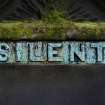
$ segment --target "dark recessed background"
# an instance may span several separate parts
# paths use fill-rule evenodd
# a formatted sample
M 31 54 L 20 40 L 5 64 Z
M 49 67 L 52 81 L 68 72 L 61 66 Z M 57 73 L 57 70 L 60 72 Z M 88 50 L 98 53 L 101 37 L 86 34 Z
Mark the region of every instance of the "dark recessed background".
M 48 65 L 32 66 L 6 65 L 0 65 L 0 105 L 105 105 L 105 65 L 57 65 Z
M 27 19 L 32 18 L 37 19 L 41 19 L 41 17 L 48 15 L 50 10 L 55 10 L 62 11 L 66 18 L 74 20 L 105 20 L 105 11 L 104 13 L 105 7 L 105 0 L 0 0 L 0 20 L 4 20 L 11 19 L 11 20 L 16 19 Z

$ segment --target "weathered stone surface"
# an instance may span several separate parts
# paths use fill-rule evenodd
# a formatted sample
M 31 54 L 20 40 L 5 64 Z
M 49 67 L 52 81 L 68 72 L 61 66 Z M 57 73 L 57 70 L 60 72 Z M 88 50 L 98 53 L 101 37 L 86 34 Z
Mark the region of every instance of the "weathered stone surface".
M 66 41 L 68 42 L 25 42 L 9 43 L 5 43 L 1 42 L 0 45 L 0 63 L 2 64 L 6 64 L 10 63 L 14 64 L 105 64 L 105 42 L 82 42 L 70 41 L 72 42 Z

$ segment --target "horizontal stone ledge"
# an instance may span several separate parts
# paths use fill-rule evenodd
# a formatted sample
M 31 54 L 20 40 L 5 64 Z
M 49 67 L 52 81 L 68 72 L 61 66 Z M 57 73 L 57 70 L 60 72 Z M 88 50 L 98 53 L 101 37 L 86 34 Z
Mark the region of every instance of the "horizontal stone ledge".
M 9 21 L 1 22 L 0 25 L 0 40 L 45 40 L 43 41 L 48 40 L 52 41 L 61 40 L 81 40 L 85 41 L 94 40 L 94 41 L 101 40 L 105 40 L 105 22 L 73 22 L 69 21 L 58 23 L 50 23 L 43 21 L 40 20 L 36 21 Z

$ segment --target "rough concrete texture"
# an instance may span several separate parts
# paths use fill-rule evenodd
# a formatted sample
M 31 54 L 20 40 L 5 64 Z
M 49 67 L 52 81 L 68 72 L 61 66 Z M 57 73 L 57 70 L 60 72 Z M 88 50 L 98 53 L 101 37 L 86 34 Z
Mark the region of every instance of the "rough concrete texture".
M 0 65 L 0 105 L 105 105 L 105 99 L 104 101 L 105 93 L 105 65 L 38 65 L 29 65 L 31 66 L 23 65 L 25 66 L 19 65 Z

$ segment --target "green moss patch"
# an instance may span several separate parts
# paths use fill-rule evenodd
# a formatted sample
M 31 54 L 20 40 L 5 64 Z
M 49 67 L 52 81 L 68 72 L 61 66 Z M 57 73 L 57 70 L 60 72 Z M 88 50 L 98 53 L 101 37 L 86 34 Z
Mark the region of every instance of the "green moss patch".
M 5 21 L 0 23 L 0 39 L 3 40 L 19 40 L 23 39 L 36 40 L 104 40 L 105 38 L 105 23 L 103 22 L 73 22 L 66 20 L 62 20 L 62 19 L 58 21 L 51 20 L 51 22 L 49 22 L 45 20 L 36 20 L 18 21 Z

